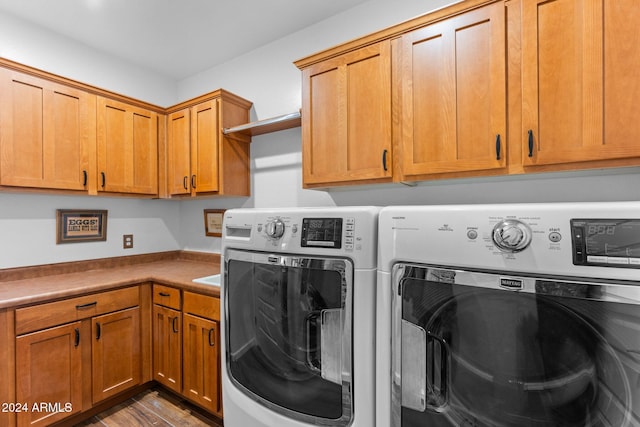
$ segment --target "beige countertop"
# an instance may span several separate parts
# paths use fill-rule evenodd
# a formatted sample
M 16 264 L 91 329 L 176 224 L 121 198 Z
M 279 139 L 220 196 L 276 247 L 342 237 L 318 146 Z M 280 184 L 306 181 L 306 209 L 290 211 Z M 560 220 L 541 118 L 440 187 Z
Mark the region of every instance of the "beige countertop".
M 100 260 L 91 262 L 65 263 L 66 268 L 62 269 L 54 265 L 44 269 L 39 266 L 19 269 L 21 274 L 16 274 L 16 269 L 12 269 L 12 275 L 5 274 L 5 280 L 0 281 L 0 309 L 4 309 L 97 292 L 147 282 L 152 282 L 219 297 L 220 287 L 196 283 L 193 279 L 220 273 L 219 255 L 209 254 L 202 256 L 182 256 L 180 251 L 170 255 L 165 253 L 160 256 L 145 256 L 142 260 L 131 256 L 131 262 L 127 262 L 127 257 L 118 258 L 118 262 Z M 0 270 L 0 276 L 4 271 Z M 73 271 L 79 269 L 84 271 Z

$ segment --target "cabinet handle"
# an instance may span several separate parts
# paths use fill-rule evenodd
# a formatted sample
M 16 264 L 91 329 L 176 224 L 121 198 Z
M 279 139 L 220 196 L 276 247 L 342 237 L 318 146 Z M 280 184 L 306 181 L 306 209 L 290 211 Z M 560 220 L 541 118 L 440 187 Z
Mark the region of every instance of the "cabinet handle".
M 179 332 L 177 326 L 177 322 L 178 318 L 177 316 L 172 319 L 172 329 L 174 333 L 178 333 Z
M 501 141 L 500 134 L 497 134 L 496 137 L 496 160 L 500 160 L 501 158 Z
M 171 295 L 169 293 L 161 292 L 160 291 L 159 296 L 163 297 L 167 297 Z
M 530 130 L 528 132 L 528 157 L 533 157 L 534 141 L 533 132 L 534 131 Z
M 188 176 L 184 176 L 183 179 L 183 186 L 185 190 L 188 190 Z
M 194 190 L 196 187 L 196 176 L 195 174 L 191 176 L 191 186 Z
M 99 340 L 101 336 L 101 326 L 99 322 L 96 322 L 96 340 Z
M 80 310 L 92 307 L 97 305 L 97 301 L 93 301 L 95 302 L 88 303 L 86 304 L 76 305 L 76 309 L 79 310 Z
M 214 345 L 215 347 L 215 337 L 212 337 L 215 331 L 214 327 L 209 330 L 208 336 L 209 346 L 213 347 Z
M 88 182 L 88 174 L 86 170 L 83 170 L 83 186 L 86 186 Z
M 105 172 L 101 172 L 101 179 L 102 183 L 101 184 L 102 188 L 104 188 L 106 184 L 106 176 Z
M 388 170 L 387 165 L 387 158 L 388 150 L 386 149 L 383 150 L 382 158 L 382 162 L 383 170 L 386 172 Z
M 80 342 L 80 333 L 79 328 L 75 328 L 75 334 L 74 347 L 78 347 Z

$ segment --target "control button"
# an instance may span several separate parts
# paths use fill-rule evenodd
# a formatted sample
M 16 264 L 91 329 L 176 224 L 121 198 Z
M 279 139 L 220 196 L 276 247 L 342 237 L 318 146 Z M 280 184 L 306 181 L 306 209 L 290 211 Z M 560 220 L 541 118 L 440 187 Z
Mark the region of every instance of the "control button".
M 515 253 L 523 250 L 528 247 L 531 241 L 532 232 L 528 225 L 521 221 L 513 219 L 505 219 L 494 226 L 492 238 L 496 246 L 502 251 Z
M 354 231 L 352 230 L 349 230 L 345 231 L 345 236 L 348 237 L 353 237 L 354 235 Z
M 475 240 L 478 236 L 478 234 L 476 230 L 472 229 L 467 231 L 467 237 L 472 240 Z
M 345 243 L 349 244 L 353 244 L 354 240 L 353 237 L 346 237 L 345 239 Z
M 355 218 L 351 218 L 353 217 L 349 218 L 346 218 L 345 221 L 346 224 L 355 224 Z
M 613 264 L 628 265 L 629 263 L 629 258 L 623 257 L 608 257 L 607 259 L 607 263 L 609 264 Z
M 353 244 L 345 244 L 345 249 L 348 250 L 353 250 L 354 246 Z
M 354 230 L 355 228 L 354 224 L 346 224 L 345 226 L 345 230 Z
M 273 239 L 277 239 L 283 236 L 285 229 L 285 225 L 283 221 L 279 219 L 274 219 L 276 220 L 270 221 L 266 224 L 265 231 L 268 237 Z
M 608 259 L 608 257 L 606 256 L 600 256 L 592 255 L 588 255 L 587 258 L 587 262 L 592 263 L 607 263 Z
M 292 227 L 292 232 L 293 234 L 297 233 L 298 229 L 298 225 L 297 224 L 293 224 Z
M 551 232 L 548 237 L 551 242 L 557 242 L 561 241 L 562 237 L 562 235 L 558 232 Z

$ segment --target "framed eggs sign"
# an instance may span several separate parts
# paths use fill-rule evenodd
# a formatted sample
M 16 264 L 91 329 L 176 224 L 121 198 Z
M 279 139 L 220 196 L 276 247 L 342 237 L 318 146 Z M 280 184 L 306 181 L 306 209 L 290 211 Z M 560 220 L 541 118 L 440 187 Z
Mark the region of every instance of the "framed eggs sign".
M 57 231 L 56 244 L 93 241 L 106 241 L 107 217 L 107 210 L 86 210 L 64 209 L 58 209 L 56 217 L 57 221 Z

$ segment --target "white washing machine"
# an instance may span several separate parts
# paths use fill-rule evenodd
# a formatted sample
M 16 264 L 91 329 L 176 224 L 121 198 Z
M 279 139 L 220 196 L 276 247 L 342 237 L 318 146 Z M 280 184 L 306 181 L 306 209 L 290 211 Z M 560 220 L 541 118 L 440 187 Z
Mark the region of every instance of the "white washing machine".
M 640 203 L 621 202 L 617 203 L 577 203 L 392 207 L 382 209 L 379 224 L 377 379 L 377 425 L 397 427 L 509 426 L 640 427 Z
M 375 311 L 378 207 L 336 207 L 332 208 L 238 209 L 225 211 L 223 227 L 222 258 L 222 379 L 224 420 L 227 427 L 375 426 Z

